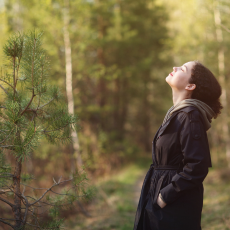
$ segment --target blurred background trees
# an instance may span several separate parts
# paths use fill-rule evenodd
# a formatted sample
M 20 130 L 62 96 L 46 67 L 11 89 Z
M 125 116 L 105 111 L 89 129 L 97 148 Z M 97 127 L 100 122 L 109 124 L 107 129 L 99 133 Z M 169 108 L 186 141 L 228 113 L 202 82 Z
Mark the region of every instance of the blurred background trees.
M 229 2 L 222 0 L 216 1 L 206 0 L 169 1 L 163 0 L 112 0 L 108 1 L 100 0 L 9 0 L 0 2 L 0 47 L 12 32 L 38 29 L 44 31 L 44 47 L 47 51 L 50 58 L 51 68 L 51 75 L 50 84 L 57 84 L 66 95 L 66 47 L 64 35 L 68 31 L 71 52 L 72 72 L 72 88 L 74 103 L 74 112 L 79 115 L 81 128 L 78 134 L 80 156 L 84 165 L 88 165 L 88 170 L 94 177 L 108 173 L 131 161 L 136 157 L 146 155 L 151 159 L 151 143 L 155 133 L 162 121 L 166 112 L 172 105 L 171 90 L 165 81 L 166 76 L 171 72 L 173 66 L 180 66 L 184 63 L 191 60 L 198 60 L 211 69 L 222 85 L 223 89 L 222 101 L 225 107 L 221 118 L 213 121 L 211 132 L 208 132 L 213 165 L 220 168 L 227 166 L 229 159 L 229 104 L 230 96 L 228 91 L 229 85 L 230 64 L 228 66 L 230 41 Z M 43 172 L 39 167 L 28 163 L 27 168 L 34 174 L 41 177 L 39 181 L 43 186 L 46 182 L 42 178 L 42 173 L 46 172 L 54 172 L 57 167 L 60 172 L 69 170 L 72 166 L 73 146 L 59 148 L 50 147 L 45 141 L 38 151 L 33 151 L 32 158 L 41 164 L 45 161 L 49 162 L 48 166 L 43 168 Z M 68 23 L 65 25 L 64 14 L 68 2 Z
M 169 36 L 166 25 L 168 18 L 165 7 L 151 0 L 146 0 L 141 2 L 135 1 L 78 1 L 69 1 L 69 8 L 68 15 L 69 19 L 68 28 L 71 46 L 72 59 L 73 89 L 75 111 L 81 119 L 82 130 L 79 134 L 80 150 L 83 162 L 91 163 L 90 168 L 98 173 L 105 171 L 113 165 L 119 165 L 121 160 L 125 160 L 127 155 L 132 155 L 139 147 L 145 151 L 150 151 L 152 138 L 161 121 L 164 114 L 170 104 L 170 91 L 164 80 L 173 63 L 172 58 L 166 54 L 170 48 L 167 43 Z M 44 31 L 44 43 L 50 57 L 52 65 L 52 81 L 60 85 L 65 92 L 65 52 L 64 35 L 65 27 L 63 17 L 65 6 L 64 1 L 11 1 L 6 2 L 2 12 L 6 12 L 4 25 L 7 29 L 8 34 L 18 30 L 27 30 L 33 28 L 38 28 Z

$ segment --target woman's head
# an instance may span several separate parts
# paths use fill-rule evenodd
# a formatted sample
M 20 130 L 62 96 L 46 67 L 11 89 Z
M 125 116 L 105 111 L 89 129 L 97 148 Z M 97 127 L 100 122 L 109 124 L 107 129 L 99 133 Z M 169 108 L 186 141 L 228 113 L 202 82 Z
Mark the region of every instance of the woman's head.
M 217 115 L 221 113 L 221 109 L 223 108 L 220 102 L 220 98 L 222 91 L 221 87 L 217 80 L 211 71 L 199 62 L 195 61 L 193 67 L 191 71 L 191 76 L 189 80 L 189 83 L 197 85 L 196 86 L 196 87 L 193 91 L 190 98 L 197 99 L 204 102 L 212 108 L 213 110 Z
M 204 102 L 211 107 L 216 114 L 220 114 L 220 110 L 223 108 L 221 104 L 219 99 L 221 95 L 221 87 L 212 72 L 198 61 L 191 61 L 184 64 L 180 67 L 173 67 L 173 71 L 166 77 L 166 81 L 171 87 L 174 92 L 178 94 L 183 95 L 184 99 L 190 99 L 188 98 L 197 99 Z
M 192 73 L 192 69 L 195 63 L 196 62 L 190 61 L 192 62 L 188 62 L 179 67 L 173 67 L 173 72 L 172 72 L 166 77 L 166 81 L 171 87 L 174 91 L 186 94 L 186 98 L 190 98 L 193 90 L 195 89 L 196 85 L 194 84 L 189 83 L 189 79 L 190 79 Z

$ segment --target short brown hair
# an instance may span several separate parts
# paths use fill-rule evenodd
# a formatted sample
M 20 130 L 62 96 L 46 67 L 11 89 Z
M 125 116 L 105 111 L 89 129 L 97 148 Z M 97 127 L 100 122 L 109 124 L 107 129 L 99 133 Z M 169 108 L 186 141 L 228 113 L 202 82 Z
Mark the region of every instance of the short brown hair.
M 197 85 L 196 86 L 196 87 L 193 91 L 191 98 L 196 99 L 202 101 L 211 107 L 216 114 L 218 115 L 221 113 L 221 109 L 223 109 L 223 107 L 220 101 L 220 97 L 222 93 L 222 89 L 219 83 L 211 71 L 198 61 L 195 61 L 195 63 L 192 69 L 191 78 L 189 79 L 189 83 Z

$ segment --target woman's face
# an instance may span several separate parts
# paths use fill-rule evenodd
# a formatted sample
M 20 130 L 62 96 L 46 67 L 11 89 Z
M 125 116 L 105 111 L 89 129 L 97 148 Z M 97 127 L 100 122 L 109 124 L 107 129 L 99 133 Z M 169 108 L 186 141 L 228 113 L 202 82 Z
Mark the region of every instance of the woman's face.
M 191 71 L 195 63 L 196 62 L 191 61 L 189 62 L 188 62 L 179 67 L 173 67 L 173 72 L 172 72 L 165 78 L 166 82 L 170 85 L 172 89 L 180 91 L 188 90 L 192 90 L 188 87 L 191 87 L 191 85 L 189 82 L 189 80 L 191 76 Z M 194 88 L 193 86 L 193 88 L 192 91 Z M 194 84 L 193 85 L 194 87 Z

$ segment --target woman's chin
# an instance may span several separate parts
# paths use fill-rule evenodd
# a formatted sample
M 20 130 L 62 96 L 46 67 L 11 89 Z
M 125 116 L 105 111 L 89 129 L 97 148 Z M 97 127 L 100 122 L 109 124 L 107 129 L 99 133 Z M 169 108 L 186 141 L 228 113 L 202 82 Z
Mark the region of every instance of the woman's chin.
M 169 76 L 170 78 L 169 74 L 165 79 L 165 81 L 169 84 L 170 81 Z

